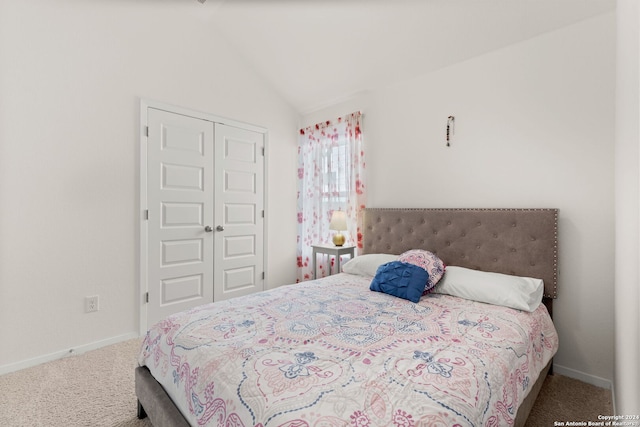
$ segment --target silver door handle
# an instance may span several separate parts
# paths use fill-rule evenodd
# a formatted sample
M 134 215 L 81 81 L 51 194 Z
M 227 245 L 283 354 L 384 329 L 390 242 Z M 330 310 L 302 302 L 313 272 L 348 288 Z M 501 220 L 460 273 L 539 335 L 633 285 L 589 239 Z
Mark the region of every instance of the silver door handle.
M 213 230 L 211 226 L 206 226 L 204 230 L 206 231 L 204 232 L 212 232 Z
M 224 231 L 224 227 L 220 225 L 219 224 L 216 228 L 217 231 Z

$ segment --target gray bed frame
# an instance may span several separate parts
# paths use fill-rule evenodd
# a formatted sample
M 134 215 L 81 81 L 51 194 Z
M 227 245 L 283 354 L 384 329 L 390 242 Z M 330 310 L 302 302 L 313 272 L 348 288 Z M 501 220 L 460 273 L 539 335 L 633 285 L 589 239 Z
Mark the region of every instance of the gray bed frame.
M 543 301 L 552 315 L 552 302 L 557 296 L 558 260 L 558 209 L 390 209 L 368 208 L 364 212 L 362 253 L 381 253 L 398 254 L 411 249 L 424 249 L 433 252 L 447 264 L 482 270 L 543 279 L 545 288 Z M 160 384 L 155 380 L 146 367 L 142 366 L 135 369 L 135 388 L 138 401 L 138 418 L 149 417 L 154 427 L 178 427 L 190 426 Z M 546 376 L 552 372 L 552 362 L 548 363 L 518 410 L 514 425 L 520 427 L 524 425 Z

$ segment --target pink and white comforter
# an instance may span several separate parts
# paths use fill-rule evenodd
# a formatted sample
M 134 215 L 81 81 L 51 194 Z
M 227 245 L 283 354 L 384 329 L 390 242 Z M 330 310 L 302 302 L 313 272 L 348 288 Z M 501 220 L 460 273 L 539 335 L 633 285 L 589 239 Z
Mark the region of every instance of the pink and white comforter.
M 369 290 L 370 278 L 342 273 L 320 280 L 278 288 L 268 292 L 202 306 L 170 317 L 148 330 L 138 361 L 148 367 L 192 425 L 221 426 L 404 426 L 500 426 L 512 424 L 518 408 L 541 371 L 557 350 L 558 338 L 544 304 L 532 313 L 435 294 L 424 296 L 418 304 Z

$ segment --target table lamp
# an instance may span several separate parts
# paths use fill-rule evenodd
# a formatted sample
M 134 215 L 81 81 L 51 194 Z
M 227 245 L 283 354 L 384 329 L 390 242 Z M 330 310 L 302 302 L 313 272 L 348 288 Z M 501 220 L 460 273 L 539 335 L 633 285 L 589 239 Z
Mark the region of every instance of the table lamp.
M 333 211 L 329 227 L 330 230 L 335 230 L 338 232 L 333 235 L 333 242 L 335 246 L 343 246 L 345 242 L 345 236 L 341 232 L 341 231 L 347 230 L 346 213 L 340 210 L 336 210 L 338 211 Z

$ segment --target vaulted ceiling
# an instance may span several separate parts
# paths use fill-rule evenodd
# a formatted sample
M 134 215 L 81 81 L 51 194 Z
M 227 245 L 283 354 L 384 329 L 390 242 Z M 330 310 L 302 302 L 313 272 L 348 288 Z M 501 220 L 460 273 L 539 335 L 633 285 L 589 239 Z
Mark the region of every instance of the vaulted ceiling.
M 197 4 L 201 18 L 209 21 L 220 35 L 300 113 L 304 114 L 346 99 L 359 93 L 393 84 L 530 38 L 614 10 L 616 0 L 208 0 L 203 5 Z

